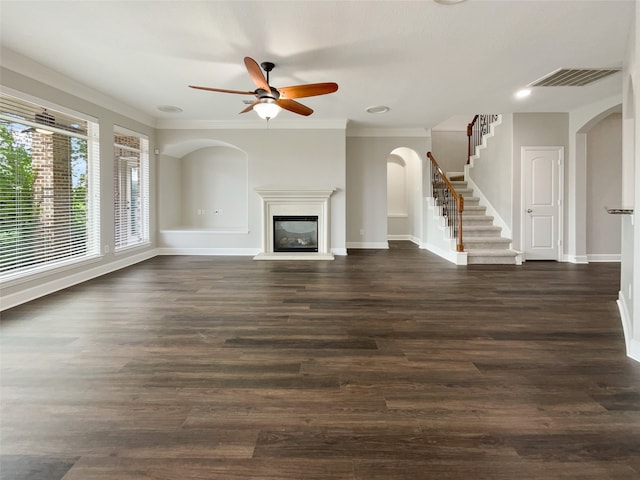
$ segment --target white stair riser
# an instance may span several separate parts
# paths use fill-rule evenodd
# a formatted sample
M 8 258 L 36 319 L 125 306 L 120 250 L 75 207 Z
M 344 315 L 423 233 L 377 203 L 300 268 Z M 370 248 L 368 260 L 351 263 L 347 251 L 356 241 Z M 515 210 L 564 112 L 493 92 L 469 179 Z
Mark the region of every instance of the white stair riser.
M 489 238 L 485 239 L 479 238 L 470 239 L 464 237 L 464 229 L 463 232 L 463 242 L 465 250 L 474 249 L 499 250 L 504 250 L 509 249 L 510 241 L 501 241 L 498 239 L 493 239 Z
M 467 225 L 465 229 L 465 226 L 463 222 L 463 235 L 471 237 L 480 237 L 500 239 L 501 237 L 501 228 L 490 225 L 484 226 L 471 226 Z

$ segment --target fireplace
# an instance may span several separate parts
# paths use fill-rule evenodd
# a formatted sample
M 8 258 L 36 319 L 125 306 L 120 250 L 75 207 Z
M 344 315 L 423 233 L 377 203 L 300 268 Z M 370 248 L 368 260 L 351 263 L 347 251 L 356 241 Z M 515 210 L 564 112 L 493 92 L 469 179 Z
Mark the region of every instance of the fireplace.
M 255 189 L 262 199 L 262 251 L 253 258 L 259 260 L 334 260 L 330 245 L 330 196 L 337 189 L 333 188 L 293 188 L 261 187 Z
M 273 215 L 273 248 L 274 252 L 318 252 L 318 216 L 307 216 L 289 215 L 285 216 Z

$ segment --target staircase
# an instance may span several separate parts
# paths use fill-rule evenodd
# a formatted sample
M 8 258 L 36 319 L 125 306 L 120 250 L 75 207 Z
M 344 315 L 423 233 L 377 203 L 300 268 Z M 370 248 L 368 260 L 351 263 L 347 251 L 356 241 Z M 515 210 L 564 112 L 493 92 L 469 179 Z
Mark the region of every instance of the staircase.
M 501 234 L 501 227 L 493 225 L 493 217 L 486 215 L 486 207 L 479 205 L 479 198 L 473 196 L 473 190 L 467 187 L 467 182 L 458 180 L 459 176 L 450 176 L 455 179 L 450 182 L 457 192 L 464 197 L 464 210 L 462 215 L 464 252 L 467 252 L 467 264 L 508 264 L 513 265 L 520 264 L 518 253 L 510 248 L 511 239 L 503 238 Z

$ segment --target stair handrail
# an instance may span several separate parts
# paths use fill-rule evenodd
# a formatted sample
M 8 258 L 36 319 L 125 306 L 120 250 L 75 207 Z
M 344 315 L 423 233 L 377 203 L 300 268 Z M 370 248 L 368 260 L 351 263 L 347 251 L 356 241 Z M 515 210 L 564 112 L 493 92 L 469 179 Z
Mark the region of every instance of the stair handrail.
M 471 123 L 469 123 L 467 127 L 468 147 L 468 155 L 467 164 L 470 163 L 471 156 L 475 153 L 476 147 L 482 144 L 483 137 L 489 132 L 491 123 L 495 122 L 499 118 L 499 114 L 476 114 Z
M 445 217 L 452 236 L 456 238 L 456 252 L 464 252 L 462 222 L 462 216 L 464 208 L 464 199 L 455 189 L 439 165 L 433 154 L 429 151 L 426 156 L 431 160 L 432 168 L 432 194 L 437 204 L 443 207 L 443 216 Z M 452 198 L 455 202 L 451 201 Z

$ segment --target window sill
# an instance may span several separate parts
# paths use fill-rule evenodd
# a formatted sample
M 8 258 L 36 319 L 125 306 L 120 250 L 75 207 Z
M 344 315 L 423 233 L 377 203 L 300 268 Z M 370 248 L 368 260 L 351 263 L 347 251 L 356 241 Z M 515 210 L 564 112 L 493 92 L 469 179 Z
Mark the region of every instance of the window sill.
M 0 280 L 0 286 L 6 288 L 58 274 L 74 269 L 97 263 L 103 259 L 102 255 L 97 254 L 91 256 L 60 262 L 39 267 L 7 276 Z
M 160 230 L 161 234 L 211 234 L 215 235 L 220 234 L 228 235 L 226 234 L 249 234 L 250 232 L 247 227 L 241 227 L 237 228 L 233 227 L 227 228 L 223 227 L 217 228 L 209 228 L 189 227 L 182 226 L 178 227 Z

